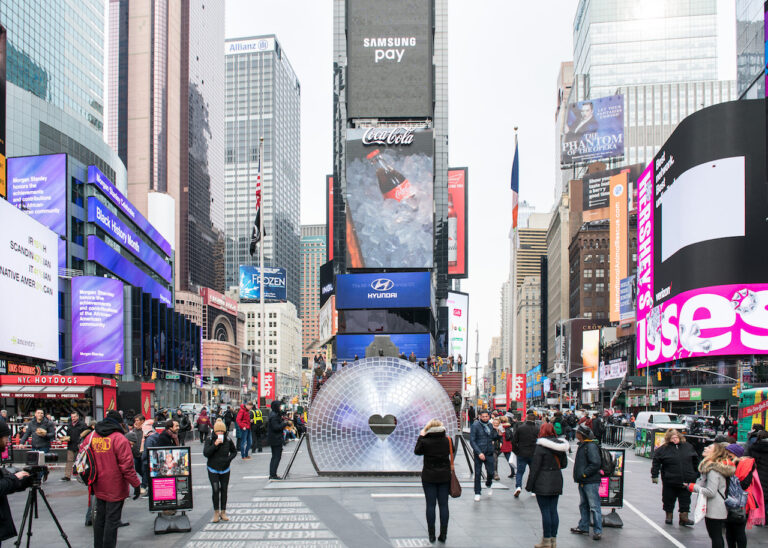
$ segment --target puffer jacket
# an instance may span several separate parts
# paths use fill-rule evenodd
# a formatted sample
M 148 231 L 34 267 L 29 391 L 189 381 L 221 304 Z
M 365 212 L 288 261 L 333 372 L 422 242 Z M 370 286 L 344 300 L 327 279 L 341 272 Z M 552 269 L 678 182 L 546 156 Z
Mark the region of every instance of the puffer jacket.
M 661 471 L 661 479 L 664 484 L 677 485 L 684 483 L 694 482 L 698 476 L 697 469 L 699 461 L 698 456 L 692 445 L 687 442 L 682 442 L 675 444 L 670 442 L 664 444 L 655 450 L 651 470 L 651 477 L 656 479 Z
M 735 474 L 736 467 L 726 462 L 714 462 L 707 460 L 703 460 L 697 468 L 702 475 L 702 479 L 698 483 L 689 485 L 690 491 L 699 493 L 707 498 L 707 504 L 705 517 L 712 519 L 726 519 L 728 515 L 728 511 L 725 505 L 725 499 L 728 495 L 728 488 L 729 478 Z
M 523 423 L 518 425 L 514 432 L 512 443 L 513 445 L 513 450 L 517 456 L 529 459 L 533 457 L 538 437 L 538 429 L 534 421 L 526 419 Z
M 414 451 L 415 455 L 424 455 L 423 466 L 421 477 L 424 482 L 433 483 L 442 483 L 449 482 L 451 478 L 450 463 L 450 450 L 449 441 L 446 435 L 444 426 L 429 428 L 425 436 L 419 436 Z
M 561 470 L 567 466 L 567 452 L 570 446 L 567 441 L 554 437 L 541 438 L 537 440 L 526 488 L 527 491 L 546 496 L 561 495 L 563 490 L 563 478 Z
M 287 426 L 287 422 L 283 420 L 280 410 L 281 408 L 281 403 L 276 400 L 271 403 L 271 411 L 268 419 L 267 436 L 267 441 L 270 446 L 279 446 L 283 445 L 283 429 Z

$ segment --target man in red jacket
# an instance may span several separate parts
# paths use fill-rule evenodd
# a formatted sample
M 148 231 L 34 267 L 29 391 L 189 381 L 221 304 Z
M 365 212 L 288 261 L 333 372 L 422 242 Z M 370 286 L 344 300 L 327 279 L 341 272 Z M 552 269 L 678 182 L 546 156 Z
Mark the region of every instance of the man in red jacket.
M 236 418 L 236 422 L 240 435 L 240 449 L 242 459 L 247 460 L 251 459 L 249 453 L 251 446 L 250 426 L 251 424 L 251 410 L 253 406 L 252 402 L 247 402 L 242 404 Z
M 140 496 L 140 481 L 135 471 L 130 443 L 125 437 L 125 431 L 120 414 L 112 409 L 103 421 L 97 423 L 91 444 L 94 456 L 97 477 L 93 485 L 93 491 L 96 499 L 93 522 L 94 548 L 112 548 L 116 546 L 118 528 L 121 522 L 121 516 L 124 500 L 129 496 L 128 483 L 134 488 L 134 500 Z M 87 445 L 90 435 L 85 440 L 83 446 Z

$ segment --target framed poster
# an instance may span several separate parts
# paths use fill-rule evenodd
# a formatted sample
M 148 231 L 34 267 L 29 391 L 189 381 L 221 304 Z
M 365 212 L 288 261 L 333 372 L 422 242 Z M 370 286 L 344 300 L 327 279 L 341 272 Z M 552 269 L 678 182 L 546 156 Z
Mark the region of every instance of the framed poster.
M 178 447 L 153 447 L 148 449 L 149 457 L 149 511 L 175 510 L 188 510 L 193 508 L 191 465 L 191 452 L 189 447 L 182 446 Z
M 612 456 L 615 464 L 615 468 L 613 474 L 601 478 L 599 492 L 601 507 L 608 508 L 619 508 L 623 507 L 623 499 L 625 459 L 625 449 L 608 449 Z

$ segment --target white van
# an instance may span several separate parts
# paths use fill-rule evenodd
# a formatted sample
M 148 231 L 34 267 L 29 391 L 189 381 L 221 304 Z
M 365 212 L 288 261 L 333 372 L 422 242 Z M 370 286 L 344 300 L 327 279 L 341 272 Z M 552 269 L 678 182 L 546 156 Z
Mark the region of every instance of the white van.
M 643 411 L 638 414 L 635 420 L 635 429 L 653 429 L 664 430 L 672 428 L 680 430 L 685 430 L 687 425 L 680 419 L 677 414 L 671 413 L 647 411 Z
M 202 409 L 205 405 L 201 403 L 183 403 L 178 406 L 182 411 L 187 414 L 198 415 Z

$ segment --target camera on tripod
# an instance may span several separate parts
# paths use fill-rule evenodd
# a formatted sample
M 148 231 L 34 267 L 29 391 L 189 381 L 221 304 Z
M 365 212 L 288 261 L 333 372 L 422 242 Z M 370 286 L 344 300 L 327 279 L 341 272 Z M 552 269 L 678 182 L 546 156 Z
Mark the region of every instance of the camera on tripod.
M 54 453 L 46 453 L 42 451 L 27 451 L 24 470 L 36 479 L 45 481 L 49 473 L 49 469 L 46 463 L 58 462 L 58 455 Z

